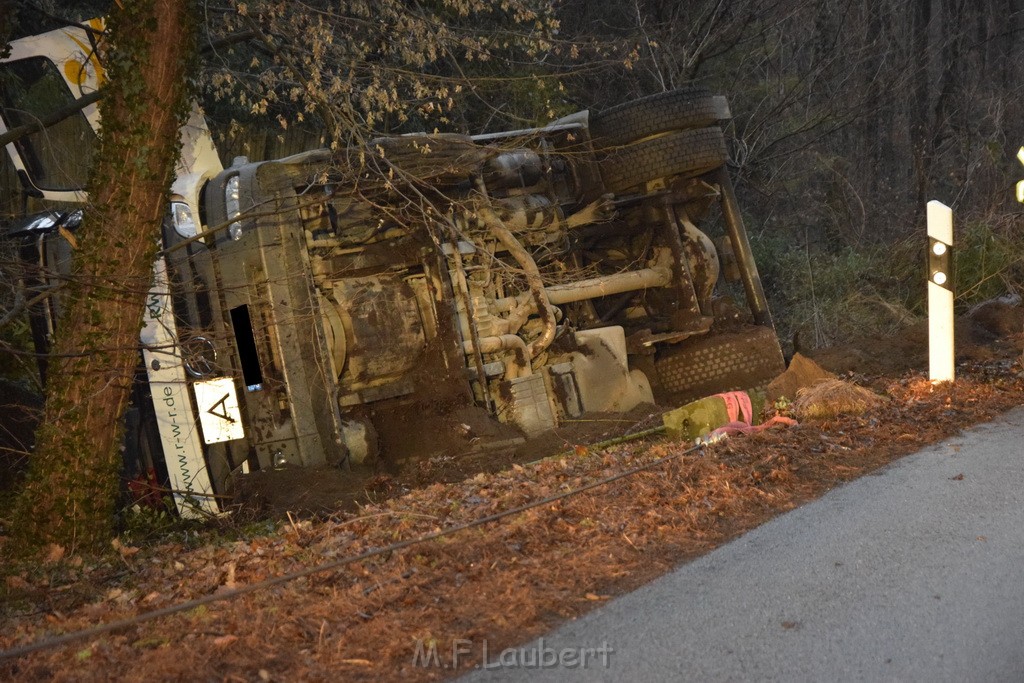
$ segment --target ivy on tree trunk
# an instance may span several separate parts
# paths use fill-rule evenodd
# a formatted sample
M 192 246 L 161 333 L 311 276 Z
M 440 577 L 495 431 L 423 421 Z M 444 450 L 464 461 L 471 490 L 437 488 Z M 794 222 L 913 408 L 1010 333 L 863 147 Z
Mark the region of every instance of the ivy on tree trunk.
M 123 421 L 139 356 L 139 333 L 169 187 L 179 151 L 179 128 L 189 111 L 195 28 L 188 0 L 126 0 L 109 19 L 105 65 L 108 81 L 100 107 L 103 129 L 90 180 L 90 204 L 78 234 L 66 306 L 57 328 L 44 413 L 26 483 L 16 503 L 13 531 L 27 549 L 54 542 L 70 549 L 97 549 L 111 540 L 114 506 L 118 495 Z

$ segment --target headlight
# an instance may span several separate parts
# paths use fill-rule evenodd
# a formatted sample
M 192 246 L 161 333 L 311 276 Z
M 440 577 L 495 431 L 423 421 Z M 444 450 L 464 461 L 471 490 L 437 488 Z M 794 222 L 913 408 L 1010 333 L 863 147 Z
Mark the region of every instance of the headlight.
M 57 215 L 52 213 L 48 213 L 38 217 L 33 220 L 26 226 L 26 230 L 48 230 L 54 227 L 57 223 Z
M 173 226 L 176 232 L 183 238 L 189 238 L 195 236 L 198 230 L 191 211 L 188 205 L 182 202 L 173 201 L 170 208 Z
M 240 215 L 240 184 L 238 175 L 233 175 L 227 182 L 225 188 L 225 203 L 227 216 L 230 220 Z M 240 222 L 235 222 L 230 224 L 228 230 L 230 235 L 233 240 L 239 240 L 242 235 L 242 228 Z

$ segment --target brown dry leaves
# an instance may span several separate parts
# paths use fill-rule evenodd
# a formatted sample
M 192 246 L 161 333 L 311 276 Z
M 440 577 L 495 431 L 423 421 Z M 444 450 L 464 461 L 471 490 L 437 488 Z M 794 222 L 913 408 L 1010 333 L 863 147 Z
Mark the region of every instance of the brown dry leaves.
M 920 377 L 877 382 L 874 387 L 892 400 L 868 413 L 727 440 L 702 453 L 686 454 L 635 476 L 480 527 L 227 602 L 210 605 L 75 646 L 78 657 L 58 649 L 0 665 L 1 678 L 187 680 L 195 677 L 290 680 L 435 680 L 459 672 L 412 665 L 416 642 L 436 642 L 439 652 L 450 652 L 456 640 L 487 641 L 492 652 L 539 634 L 556 623 L 579 614 L 835 486 L 1024 401 L 1024 383 L 1009 366 L 979 366 L 957 384 L 933 387 Z M 0 628 L 0 648 L 33 641 L 54 630 L 73 630 L 208 594 L 223 586 L 242 585 L 476 519 L 582 485 L 684 449 L 684 445 L 662 441 L 634 444 L 474 477 L 455 484 L 435 484 L 336 520 L 283 524 L 275 535 L 192 549 L 173 544 L 143 550 L 131 558 L 136 570 L 118 577 L 107 573 L 84 588 L 86 567 L 64 585 L 41 590 L 36 577 L 20 576 L 6 590 L 19 598 L 6 608 Z M 466 670 L 478 659 L 464 658 Z

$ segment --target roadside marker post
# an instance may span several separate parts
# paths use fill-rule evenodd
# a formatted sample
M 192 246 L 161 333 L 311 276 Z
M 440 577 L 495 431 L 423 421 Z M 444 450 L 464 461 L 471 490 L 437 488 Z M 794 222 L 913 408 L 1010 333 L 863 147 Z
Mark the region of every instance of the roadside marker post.
M 933 199 L 927 205 L 928 260 L 929 376 L 933 383 L 953 381 L 955 373 L 954 365 L 953 260 L 952 256 L 953 242 L 953 225 L 951 208 Z

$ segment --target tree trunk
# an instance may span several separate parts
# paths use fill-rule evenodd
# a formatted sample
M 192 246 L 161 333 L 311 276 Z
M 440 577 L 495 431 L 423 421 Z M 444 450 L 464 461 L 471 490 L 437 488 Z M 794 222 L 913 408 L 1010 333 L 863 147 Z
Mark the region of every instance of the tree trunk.
M 912 4 L 911 38 L 913 50 L 914 70 L 913 100 L 910 104 L 911 117 L 910 122 L 910 138 L 913 156 L 915 183 L 915 213 L 920 216 L 928 200 L 931 153 L 929 130 L 929 107 L 931 96 L 930 72 L 931 52 L 934 48 L 930 39 L 932 16 L 931 8 L 932 0 L 914 0 Z
M 13 531 L 29 547 L 55 542 L 71 549 L 96 549 L 110 540 L 114 507 L 117 498 L 123 418 L 139 356 L 139 339 L 145 295 L 151 282 L 153 261 L 166 208 L 167 193 L 179 150 L 178 131 L 190 104 L 189 69 L 194 52 L 194 26 L 186 0 L 128 0 L 109 20 L 109 50 L 106 57 L 108 83 L 100 106 L 103 130 L 90 181 L 90 205 L 79 233 L 65 311 L 56 332 L 46 404 L 26 484 L 16 504 Z

